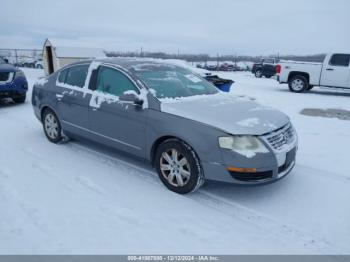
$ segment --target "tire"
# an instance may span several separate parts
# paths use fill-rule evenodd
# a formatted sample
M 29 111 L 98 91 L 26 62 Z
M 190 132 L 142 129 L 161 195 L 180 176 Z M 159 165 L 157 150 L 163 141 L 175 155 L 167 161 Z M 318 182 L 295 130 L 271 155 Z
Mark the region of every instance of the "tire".
M 265 75 L 265 78 L 271 78 L 273 76 L 269 75 Z
M 261 78 L 262 76 L 263 75 L 261 70 L 256 70 L 255 73 L 255 77 L 257 78 Z
M 301 93 L 307 91 L 309 86 L 309 84 L 307 78 L 301 75 L 296 75 L 290 79 L 288 83 L 290 91 L 297 93 Z
M 45 109 L 42 116 L 42 121 L 45 135 L 50 142 L 55 143 L 55 144 L 60 142 L 63 140 L 62 131 L 61 125 L 59 120 L 55 113 L 50 109 Z
M 26 95 L 24 95 L 15 97 L 12 98 L 15 103 L 20 103 L 18 104 L 23 103 L 24 103 L 26 99 Z
M 204 175 L 200 163 L 200 161 L 193 149 L 185 143 L 177 139 L 169 139 L 162 143 L 157 149 L 155 156 L 155 166 L 160 179 L 167 188 L 172 191 L 179 194 L 186 194 L 197 190 L 204 184 Z

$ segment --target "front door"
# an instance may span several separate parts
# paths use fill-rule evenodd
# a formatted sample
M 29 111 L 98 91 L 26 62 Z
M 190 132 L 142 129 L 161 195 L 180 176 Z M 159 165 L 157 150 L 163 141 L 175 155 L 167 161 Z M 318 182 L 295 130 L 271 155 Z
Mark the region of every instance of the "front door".
M 342 88 L 350 87 L 349 85 L 350 69 L 349 65 L 350 61 L 350 55 L 348 54 L 334 54 L 330 59 L 328 64 L 323 66 L 321 80 L 321 85 L 325 86 L 344 87 Z
M 146 137 L 145 133 L 148 109 L 144 109 L 140 106 L 132 103 L 119 101 L 119 96 L 127 91 L 132 92 L 141 93 L 135 83 L 123 72 L 115 68 L 107 66 L 100 66 L 96 72 L 96 84 L 91 99 L 89 109 L 89 118 L 91 137 L 95 140 L 141 157 L 145 156 L 144 150 Z

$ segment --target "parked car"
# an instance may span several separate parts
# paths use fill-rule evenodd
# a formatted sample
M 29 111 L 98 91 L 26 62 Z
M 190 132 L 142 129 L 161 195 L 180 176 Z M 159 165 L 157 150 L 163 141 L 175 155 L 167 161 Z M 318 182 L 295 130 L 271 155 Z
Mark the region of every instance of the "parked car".
M 219 71 L 237 71 L 234 65 L 232 64 L 226 63 L 224 63 L 219 66 Z
M 31 68 L 35 68 L 36 59 L 34 58 L 27 58 L 22 62 L 22 66 L 25 67 Z
M 280 62 L 277 68 L 277 80 L 281 83 L 288 83 L 290 91 L 299 93 L 310 90 L 315 86 L 324 86 L 338 88 L 350 88 L 350 54 L 338 53 L 333 53 L 326 56 L 323 63 L 297 62 L 290 61 Z
M 0 58 L 0 99 L 5 98 L 11 98 L 17 103 L 24 103 L 26 98 L 26 93 L 28 89 L 28 84 L 25 76 L 23 72 L 12 65 L 7 63 L 4 59 Z
M 204 67 L 206 68 L 204 69 L 211 71 L 218 71 L 218 66 L 216 65 L 208 65 Z
M 264 76 L 267 78 L 269 78 L 275 75 L 276 73 L 276 66 L 278 62 L 278 60 L 276 59 L 264 59 L 259 63 L 255 63 L 252 68 L 252 70 L 251 72 L 258 78 L 260 78 Z
M 35 68 L 39 69 L 43 69 L 43 60 L 41 59 L 37 59 L 39 60 L 35 61 L 35 65 L 34 63 Z
M 32 102 L 36 117 L 42 122 L 45 135 L 52 143 L 58 143 L 70 137 L 78 139 L 82 137 L 126 152 L 136 157 L 147 159 L 156 169 L 160 179 L 167 188 L 177 193 L 184 194 L 198 189 L 206 179 L 241 184 L 255 185 L 276 181 L 290 172 L 294 166 L 297 147 L 297 135 L 288 117 L 279 111 L 263 107 L 251 100 L 223 93 L 210 83 L 188 69 L 151 60 L 119 58 L 79 62 L 66 66 L 33 85 Z

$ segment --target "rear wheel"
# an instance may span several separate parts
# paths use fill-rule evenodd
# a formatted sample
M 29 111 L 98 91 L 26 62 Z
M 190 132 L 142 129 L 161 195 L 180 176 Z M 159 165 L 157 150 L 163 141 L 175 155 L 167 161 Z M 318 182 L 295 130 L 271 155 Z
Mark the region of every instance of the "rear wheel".
M 174 139 L 169 139 L 164 142 L 158 147 L 155 158 L 155 164 L 159 177 L 165 186 L 172 191 L 181 194 L 186 194 L 194 191 L 200 188 L 200 187 L 204 182 L 204 177 L 200 162 L 196 154 L 192 148 L 180 140 Z
M 61 125 L 59 120 L 55 113 L 50 109 L 46 109 L 44 110 L 42 119 L 43 121 L 43 126 L 45 134 L 49 141 L 53 143 L 57 143 L 63 140 Z
M 297 75 L 293 77 L 289 80 L 289 87 L 290 91 L 298 93 L 304 92 L 304 91 L 308 90 L 309 85 L 308 81 L 306 77 L 299 75 Z

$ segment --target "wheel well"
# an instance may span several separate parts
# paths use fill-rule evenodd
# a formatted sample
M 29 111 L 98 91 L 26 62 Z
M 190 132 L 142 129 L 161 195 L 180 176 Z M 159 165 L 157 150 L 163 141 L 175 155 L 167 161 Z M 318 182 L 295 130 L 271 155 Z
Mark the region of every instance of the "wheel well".
M 309 74 L 304 72 L 293 71 L 292 73 L 291 71 L 288 77 L 288 82 L 294 77 L 298 75 L 303 76 L 307 79 L 308 83 L 310 79 L 310 78 Z

